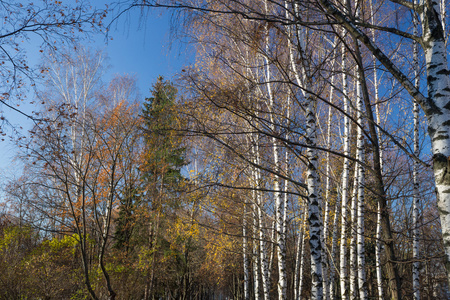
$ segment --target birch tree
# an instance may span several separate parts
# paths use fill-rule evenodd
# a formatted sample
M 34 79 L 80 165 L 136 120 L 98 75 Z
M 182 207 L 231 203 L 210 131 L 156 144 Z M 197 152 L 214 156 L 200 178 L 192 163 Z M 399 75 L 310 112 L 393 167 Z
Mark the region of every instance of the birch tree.
M 446 269 L 450 271 L 450 241 L 447 237 L 450 233 L 449 217 L 450 201 L 448 190 L 449 182 L 448 176 L 445 171 L 449 154 L 449 127 L 446 122 L 449 121 L 450 115 L 446 109 L 450 81 L 448 75 L 447 56 L 445 44 L 445 35 L 440 18 L 440 11 L 439 4 L 435 2 L 428 2 L 422 3 L 416 7 L 411 2 L 399 2 L 399 4 L 412 11 L 412 14 L 419 14 L 422 27 L 422 36 L 417 36 L 398 30 L 393 32 L 419 42 L 423 48 L 426 65 L 428 96 L 424 96 L 420 91 L 416 89 L 413 83 L 379 47 L 373 43 L 369 37 L 361 31 L 353 21 L 346 17 L 344 13 L 334 6 L 329 1 L 321 0 L 321 4 L 331 16 L 342 23 L 345 28 L 356 38 L 362 42 L 375 56 L 380 62 L 398 81 L 419 104 L 422 108 L 428 120 L 428 130 L 432 143 L 433 163 L 437 192 L 446 256 Z
M 213 1 L 200 6 L 190 1 L 174 3 L 154 2 L 139 4 L 135 6 L 165 6 L 187 10 L 189 16 L 213 28 L 213 32 L 198 31 L 194 35 L 208 61 L 200 62 L 189 75 L 202 98 L 212 102 L 220 110 L 225 110 L 247 123 L 251 120 L 259 124 L 250 127 L 257 133 L 260 150 L 249 155 L 238 151 L 237 142 L 240 138 L 222 138 L 226 133 L 214 134 L 206 129 L 201 132 L 223 146 L 231 148 L 238 157 L 259 171 L 258 180 L 263 181 L 272 175 L 276 186 L 285 176 L 293 184 L 306 189 L 310 199 L 310 244 L 312 256 L 313 298 L 319 299 L 328 294 L 322 292 L 325 272 L 322 265 L 325 261 L 322 257 L 324 246 L 322 232 L 323 228 L 321 210 L 321 193 L 318 178 L 322 167 L 321 158 L 327 152 L 342 161 L 342 190 L 340 256 L 340 276 L 341 298 L 348 299 L 347 273 L 357 268 L 347 269 L 347 241 L 350 223 L 347 211 L 350 188 L 350 162 L 355 163 L 358 182 L 353 189 L 360 200 L 359 219 L 354 215 L 352 236 L 359 239 L 359 280 L 360 298 L 366 298 L 364 274 L 364 235 L 363 198 L 369 194 L 376 198 L 380 226 L 377 233 L 377 240 L 383 242 L 384 254 L 376 249 L 377 262 L 385 259 L 386 265 L 377 267 L 379 279 L 382 271 L 386 273 L 389 297 L 395 299 L 403 298 L 395 238 L 391 227 L 391 216 L 388 205 L 389 179 L 384 172 L 381 142 L 386 140 L 410 159 L 424 164 L 402 139 L 388 129 L 373 112 L 373 106 L 384 100 L 376 94 L 382 85 L 389 86 L 391 78 L 395 79 L 392 91 L 400 84 L 404 89 L 397 93 L 403 97 L 405 91 L 421 106 L 428 120 L 441 220 L 447 257 L 450 252 L 447 239 L 450 228 L 447 215 L 450 208 L 450 197 L 446 196 L 450 180 L 446 172 L 447 160 L 450 154 L 448 136 L 449 113 L 447 107 L 449 85 L 444 26 L 440 13 L 445 11 L 436 3 L 414 3 L 400 0 L 381 2 L 369 9 L 370 3 L 364 1 L 339 3 L 334 1 L 322 0 L 316 2 L 265 2 L 260 5 L 243 1 Z M 343 147 L 335 151 L 316 140 L 321 105 L 332 107 L 344 124 Z M 412 71 L 403 59 L 408 53 L 402 43 L 415 41 L 422 47 L 427 71 L 427 96 L 411 80 Z M 306 187 L 298 178 L 287 176 L 268 157 L 274 159 L 281 144 L 300 161 L 305 161 L 308 171 Z M 260 105 L 265 101 L 273 108 L 280 104 L 276 94 L 276 90 L 292 90 L 294 119 L 306 123 L 306 128 L 283 127 L 284 116 L 280 112 Z M 389 18 L 381 18 L 381 14 L 390 9 L 400 7 L 418 17 L 423 33 L 409 32 L 414 27 L 402 26 L 414 20 L 408 15 L 402 15 L 400 24 Z M 325 61 L 332 56 L 334 51 L 324 40 L 333 40 L 337 36 L 342 50 L 339 67 L 331 70 Z M 250 45 L 256 59 L 242 60 L 241 44 Z M 375 97 L 371 93 L 369 69 L 381 69 L 388 74 L 382 77 L 377 72 L 373 77 Z M 357 152 L 350 148 L 350 119 L 357 136 Z M 350 102 L 349 81 L 355 84 L 359 97 L 355 104 Z M 331 101 L 326 92 L 332 85 L 343 100 Z M 329 79 L 341 72 L 344 81 L 337 84 Z M 263 212 L 258 218 L 270 224 L 270 215 Z M 390 35 L 396 35 L 391 44 L 383 43 Z M 378 279 L 378 296 L 382 296 L 382 282 Z M 263 151 L 264 141 L 272 146 L 270 151 Z M 278 127 L 290 135 L 281 135 L 273 129 Z M 253 105 L 248 103 L 248 94 L 257 95 L 250 101 Z M 261 256 L 261 264 L 272 270 Z M 206 64 L 213 64 L 217 69 L 206 68 Z M 281 188 L 273 188 L 270 192 L 274 194 Z M 386 97 L 386 103 L 396 102 Z M 223 132 L 230 133 L 232 125 Z M 358 115 L 354 118 L 351 106 Z M 260 239 L 268 240 L 269 233 Z M 371 57 L 378 61 L 374 66 Z M 345 77 L 353 74 L 351 81 Z M 324 38 L 313 39 L 321 34 Z M 199 35 L 209 35 L 206 39 Z M 222 85 L 221 80 L 229 82 Z M 352 203 L 356 208 L 357 200 Z M 402 54 L 395 55 L 394 50 Z M 261 193 L 265 199 L 267 194 Z

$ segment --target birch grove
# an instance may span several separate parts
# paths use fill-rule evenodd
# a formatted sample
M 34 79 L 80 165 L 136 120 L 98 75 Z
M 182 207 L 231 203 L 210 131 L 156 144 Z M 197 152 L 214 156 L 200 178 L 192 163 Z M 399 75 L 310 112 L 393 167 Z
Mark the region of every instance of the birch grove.
M 189 31 L 214 69 L 233 74 L 230 83 L 236 80 L 248 82 L 249 89 L 244 95 L 227 88 L 227 99 L 215 96 L 228 79 L 223 72 L 219 78 L 214 72 L 205 72 L 204 66 L 190 71 L 182 79 L 202 88 L 191 90 L 220 110 L 224 109 L 244 121 L 251 119 L 258 124 L 249 130 L 258 132 L 261 140 L 271 140 L 274 163 L 262 158 L 257 162 L 231 145 L 237 156 L 261 170 L 261 177 L 272 173 L 274 186 L 263 193 L 272 193 L 276 200 L 281 189 L 280 175 L 289 177 L 284 185 L 296 186 L 295 190 L 285 189 L 285 193 L 292 193 L 308 204 L 310 275 L 298 274 L 305 256 L 300 240 L 296 245 L 294 272 L 290 280 L 294 281 L 292 295 L 300 299 L 299 290 L 313 299 L 354 298 L 366 299 L 370 297 L 401 299 L 423 291 L 418 284 L 417 271 L 423 267 L 419 262 L 418 245 L 424 242 L 417 233 L 424 223 L 419 221 L 425 212 L 416 195 L 430 186 L 417 187 L 417 171 L 406 173 L 389 169 L 398 165 L 396 159 L 400 159 L 414 170 L 420 169 L 430 177 L 431 168 L 425 158 L 433 156 L 433 168 L 438 171 L 437 154 L 447 148 L 435 138 L 437 128 L 438 109 L 446 104 L 435 104 L 423 94 L 445 96 L 445 82 L 444 71 L 437 73 L 446 63 L 430 62 L 440 54 L 435 49 L 445 49 L 430 31 L 440 27 L 432 24 L 432 14 L 425 13 L 426 9 L 439 10 L 425 3 L 350 1 L 343 3 L 323 0 L 318 2 L 264 2 L 263 6 L 244 1 L 212 2 L 210 7 L 199 7 L 192 13 L 197 18 L 195 30 Z M 413 233 L 408 240 L 408 257 L 394 249 L 400 245 L 394 238 L 402 229 L 396 219 L 400 194 L 396 192 L 408 175 L 411 193 L 401 193 L 402 203 L 408 206 L 414 221 L 406 230 Z M 402 122 L 415 133 L 404 138 L 400 136 L 396 114 L 403 114 L 403 109 L 417 102 L 424 108 L 423 115 L 428 118 L 432 147 L 421 154 L 418 146 L 427 143 L 426 134 L 419 133 L 418 113 Z M 392 8 L 418 11 L 410 16 L 402 16 L 402 23 L 409 22 L 410 28 L 397 27 L 395 22 L 382 17 L 383 12 Z M 402 62 L 401 50 L 412 57 L 414 45 L 423 45 L 425 55 L 408 69 Z M 265 58 L 260 64 L 239 60 L 239 48 L 244 46 Z M 284 173 L 278 165 L 280 148 L 291 154 L 290 166 L 295 166 L 295 172 Z M 280 92 L 289 90 L 294 100 L 288 112 L 276 111 L 284 104 Z M 408 46 L 382 42 L 389 34 L 413 41 Z M 275 200 L 271 215 L 281 224 L 280 202 Z M 310 291 L 304 291 L 298 281 L 303 276 L 311 276 Z M 266 111 L 257 106 L 259 96 L 268 98 L 271 107 Z M 223 145 L 229 142 L 203 127 L 203 132 Z M 413 80 L 422 77 L 433 80 L 426 90 Z M 441 206 L 440 215 L 445 238 L 443 201 L 427 199 Z M 285 286 L 282 268 L 277 273 L 278 285 Z M 420 23 L 422 37 L 412 26 L 416 21 Z M 447 283 L 442 282 L 440 294 L 447 295 Z M 253 74 L 266 74 L 261 81 L 260 76 L 247 76 L 244 67 Z M 427 76 L 419 71 L 421 63 L 428 69 Z M 408 269 L 400 266 L 400 258 L 408 261 Z M 273 295 L 284 299 L 283 288 Z M 281 134 L 274 129 L 280 126 L 288 134 Z M 237 44 L 226 46 L 225 39 L 229 39 Z M 193 8 L 196 4 L 187 2 L 184 6 Z M 287 226 L 298 226 L 302 223 L 292 222 Z M 295 202 L 289 205 L 294 209 L 300 204 Z M 338 247 L 339 256 L 333 255 Z M 316 139 L 320 134 L 327 138 Z

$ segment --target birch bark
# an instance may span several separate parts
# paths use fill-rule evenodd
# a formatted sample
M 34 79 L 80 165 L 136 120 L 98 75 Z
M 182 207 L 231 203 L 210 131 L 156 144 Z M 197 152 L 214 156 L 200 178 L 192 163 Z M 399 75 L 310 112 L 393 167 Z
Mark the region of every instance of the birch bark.
M 306 223 L 308 219 L 306 216 L 306 210 L 303 214 L 303 218 L 304 220 L 302 226 L 302 232 L 301 253 L 301 257 L 299 271 L 300 279 L 298 285 L 298 290 L 297 294 L 298 298 L 296 299 L 301 299 L 303 285 L 304 279 L 303 272 L 304 274 L 305 260 L 305 248 L 306 244 L 305 239 L 306 241 L 306 236 L 305 232 L 307 227 Z
M 377 285 L 377 294 L 379 300 L 383 300 L 383 290 L 381 260 L 382 242 L 381 244 L 382 236 L 382 223 L 381 215 L 382 217 L 381 207 L 380 203 L 377 203 L 377 213 L 376 230 L 375 253 L 375 262 Z M 373 70 L 374 98 L 377 124 L 381 127 L 381 122 L 379 96 L 379 90 L 376 58 L 373 56 Z M 382 174 L 384 174 L 383 165 L 383 150 L 381 146 L 381 136 L 379 133 L 378 138 L 379 138 L 378 143 L 380 146 L 380 166 Z M 375 16 L 373 6 L 373 1 L 371 0 L 370 3 L 371 18 L 372 24 L 375 24 Z M 376 36 L 375 31 L 373 28 L 371 31 L 373 41 L 376 42 Z
M 324 268 L 323 251 L 323 227 L 321 209 L 322 201 L 320 193 L 319 179 L 317 167 L 318 157 L 316 147 L 316 137 L 317 133 L 316 126 L 316 114 L 317 100 L 314 95 L 306 91 L 312 91 L 312 77 L 309 73 L 309 65 L 305 55 L 306 37 L 303 32 L 298 26 L 297 34 L 299 54 L 302 63 L 301 68 L 302 72 L 300 76 L 294 60 L 292 47 L 289 47 L 292 70 L 296 79 L 297 83 L 300 87 L 306 100 L 306 137 L 308 165 L 307 170 L 308 215 L 310 229 L 309 236 L 310 234 L 311 270 L 312 283 L 311 296 L 312 299 L 323 299 L 323 272 Z M 295 14 L 299 15 L 299 6 L 295 2 L 294 7 Z
M 358 165 L 355 165 L 352 197 L 351 208 L 351 218 L 350 254 L 349 262 L 350 284 L 349 293 L 350 291 L 350 299 L 354 300 L 357 299 L 358 290 L 357 285 L 357 248 L 356 244 L 357 236 L 357 207 L 358 185 Z
M 250 300 L 249 279 L 249 267 L 248 254 L 247 256 L 248 251 L 248 247 L 247 226 L 247 204 L 245 203 L 244 202 L 243 221 L 242 233 L 243 235 L 243 258 L 244 280 L 244 300 Z
M 276 234 L 276 249 L 278 265 L 278 272 L 279 276 L 278 281 L 278 299 L 282 300 L 286 299 L 287 287 L 286 258 L 286 241 L 284 231 L 284 224 L 283 220 L 285 214 L 279 176 L 275 175 L 274 177 L 273 184 L 276 214 L 275 226 Z M 276 124 L 274 108 L 274 96 L 271 85 L 272 78 L 269 58 L 270 52 L 270 45 L 268 24 L 266 22 L 264 26 L 265 38 L 265 50 L 264 61 L 266 69 L 265 78 L 267 93 L 269 102 L 268 107 L 270 122 L 270 129 L 273 135 L 272 140 L 273 161 L 277 173 L 281 173 L 280 149 L 276 136 L 277 135 L 275 125 Z M 268 3 L 267 1 L 264 2 L 266 14 L 268 12 Z
M 318 163 L 318 157 L 316 147 L 316 138 L 317 134 L 316 125 L 316 114 L 317 100 L 314 95 L 306 92 L 306 137 L 308 166 L 307 171 L 307 184 L 309 207 L 310 240 L 311 262 L 311 269 L 312 283 L 311 298 L 315 300 L 318 299 L 323 299 L 323 271 L 324 267 L 323 254 L 323 227 L 321 209 L 322 203 L 317 165 Z M 302 57 L 304 82 L 306 91 L 312 91 L 312 78 L 308 73 L 309 68 L 308 63 L 303 53 L 304 49 L 300 47 L 300 56 Z M 307 37 L 299 36 L 299 39 L 305 43 Z
M 328 0 L 320 0 L 321 5 L 326 9 L 328 14 L 338 21 L 356 38 L 361 41 L 406 90 L 419 104 L 422 108 L 428 121 L 428 132 L 431 139 L 433 158 L 432 156 L 437 196 L 437 201 L 441 224 L 445 255 L 445 263 L 450 284 L 450 172 L 448 172 L 450 165 L 450 84 L 445 37 L 440 17 L 439 2 L 426 1 L 415 8 L 419 12 L 422 26 L 422 37 L 416 38 L 422 45 L 425 55 L 428 96 L 424 96 L 414 85 L 380 49 L 348 18 Z M 399 1 L 412 9 L 414 8 L 406 2 Z M 382 227 L 384 232 L 387 228 L 387 224 Z M 383 208 L 381 213 L 386 214 Z
M 258 240 L 257 232 L 259 229 L 258 217 L 257 210 L 258 212 L 257 203 L 256 201 L 253 206 L 254 215 L 253 224 L 253 258 L 252 262 L 253 268 L 253 287 L 254 295 L 255 299 L 260 299 L 259 288 L 260 280 L 259 275 L 260 265 L 257 240 Z M 253 198 L 256 199 L 256 197 Z
M 340 250 L 340 284 L 341 298 L 345 300 L 349 299 L 347 284 L 348 277 L 347 276 L 347 230 L 348 218 L 347 214 L 349 183 L 350 163 L 348 157 L 350 153 L 350 122 L 348 117 L 350 112 L 349 101 L 347 93 L 348 85 L 347 73 L 345 72 L 346 68 L 346 49 L 344 44 L 341 45 L 341 56 L 342 58 L 341 67 L 344 71 L 342 74 L 342 78 L 344 109 L 344 142 L 343 140 L 344 148 L 344 159 L 342 177 L 342 191 L 341 234 L 340 241 L 341 239 Z
M 307 117 L 307 146 L 308 144 L 307 153 L 308 162 L 307 177 L 309 208 L 310 241 L 311 257 L 312 286 L 311 297 L 313 299 L 323 299 L 323 260 L 322 253 L 323 249 L 322 238 L 321 198 L 319 186 L 319 179 L 317 169 L 317 162 L 318 158 L 316 148 L 316 101 L 314 96 L 310 95 L 307 99 L 308 102 L 306 111 Z
M 358 173 L 357 198 L 357 250 L 358 279 L 359 295 L 360 300 L 365 300 L 368 296 L 366 286 L 365 263 L 365 249 L 364 226 L 364 211 L 365 209 L 364 200 L 365 171 L 363 166 L 358 163 L 357 166 Z M 357 77 L 357 120 L 358 124 L 357 131 L 357 140 L 356 159 L 360 162 L 364 162 L 364 150 L 363 121 L 363 101 L 361 93 L 361 87 L 359 75 Z
M 446 48 L 445 43 L 445 36 L 439 16 L 439 4 L 435 2 L 426 2 L 424 5 L 424 11 L 421 15 L 422 20 L 423 42 L 422 42 L 425 54 L 428 94 L 429 106 L 424 109 L 428 120 L 428 131 L 432 142 L 433 164 L 436 185 L 438 205 L 442 229 L 445 254 L 445 263 L 450 283 L 450 172 L 447 171 L 450 167 L 450 82 Z
M 269 268 L 268 253 L 267 237 L 266 226 L 264 225 L 263 210 L 263 198 L 261 193 L 257 192 L 257 204 L 259 232 L 259 239 L 260 243 L 259 248 L 260 255 L 261 271 L 263 290 L 263 300 L 269 300 L 270 283 Z M 256 150 L 256 159 L 258 166 L 260 163 L 260 158 L 259 147 L 257 143 Z M 256 169 L 256 175 L 258 186 L 261 181 L 261 173 L 259 169 Z
M 306 210 L 304 206 L 302 206 L 302 211 L 299 218 L 303 219 L 300 225 L 297 246 L 296 261 L 294 277 L 294 300 L 300 300 L 301 296 L 302 289 L 303 275 L 304 255 L 305 237 L 306 219 L 307 221 L 306 214 Z

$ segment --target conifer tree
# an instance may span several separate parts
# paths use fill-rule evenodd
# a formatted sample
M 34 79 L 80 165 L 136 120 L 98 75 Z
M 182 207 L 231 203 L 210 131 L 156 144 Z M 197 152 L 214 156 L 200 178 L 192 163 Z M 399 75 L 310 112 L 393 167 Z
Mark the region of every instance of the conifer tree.
M 149 299 L 158 293 L 157 279 L 155 264 L 158 260 L 158 248 L 164 244 L 163 228 L 168 220 L 170 209 L 176 207 L 178 203 L 173 199 L 178 199 L 179 190 L 183 180 L 181 169 L 186 163 L 184 154 L 186 150 L 182 145 L 182 136 L 177 133 L 178 121 L 175 108 L 176 104 L 177 90 L 171 82 L 159 76 L 151 91 L 151 97 L 145 99 L 143 111 L 144 152 L 142 165 L 143 179 L 143 201 L 148 203 L 149 211 L 148 236 L 148 245 L 151 255 L 148 260 L 153 263 L 147 271 L 145 294 L 144 298 Z
M 186 163 L 184 155 L 186 150 L 181 143 L 181 136 L 176 133 L 177 121 L 175 106 L 175 102 L 177 95 L 177 90 L 170 81 L 166 80 L 161 75 L 155 83 L 151 92 L 152 96 L 145 99 L 143 114 L 144 124 L 143 128 L 145 136 L 146 151 L 145 164 L 145 182 L 156 184 L 154 188 L 160 192 L 165 189 L 173 190 L 176 184 L 182 180 L 181 169 Z

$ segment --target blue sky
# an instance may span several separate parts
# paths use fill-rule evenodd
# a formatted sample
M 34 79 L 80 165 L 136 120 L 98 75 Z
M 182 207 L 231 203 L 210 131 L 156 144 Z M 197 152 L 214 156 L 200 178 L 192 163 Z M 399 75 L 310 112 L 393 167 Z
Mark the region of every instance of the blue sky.
M 170 42 L 170 14 L 166 12 L 162 14 L 163 10 L 152 10 L 142 19 L 139 10 L 134 10 L 128 15 L 123 15 L 117 24 L 112 29 L 111 35 L 113 39 L 108 41 L 106 47 L 104 37 L 97 37 L 96 44 L 101 49 L 105 49 L 110 58 L 111 69 L 109 75 L 117 73 L 122 74 L 127 73 L 136 75 L 138 79 L 138 84 L 144 96 L 147 95 L 151 84 L 155 82 L 158 75 L 162 75 L 167 78 L 171 78 L 175 73 L 180 72 L 183 66 L 188 64 L 193 55 L 177 41 Z
M 112 28 L 110 34 L 112 38 L 106 44 L 105 36 L 99 35 L 92 36 L 92 41 L 85 41 L 84 44 L 91 48 L 105 51 L 109 58 L 110 67 L 103 78 L 105 85 L 116 74 L 133 74 L 137 79 L 140 92 L 143 98 L 149 96 L 149 90 L 160 74 L 169 80 L 193 59 L 194 53 L 188 50 L 177 41 L 170 41 L 170 14 L 160 9 L 151 10 L 143 17 L 140 10 L 135 9 L 122 16 Z M 18 149 L 13 143 L 5 139 L 0 145 L 0 181 L 5 177 L 20 176 L 22 169 L 20 163 L 13 161 Z M 3 108 L 4 114 L 13 125 L 20 126 L 25 130 L 31 127 L 31 122 L 19 114 L 7 108 Z M 38 64 L 41 57 L 29 55 L 30 65 Z M 24 105 L 19 108 L 29 113 L 37 107 Z M 92 4 L 103 8 L 105 1 L 92 0 Z M 31 44 L 26 47 L 36 49 L 36 45 Z M 31 55 L 37 51 L 26 51 Z

